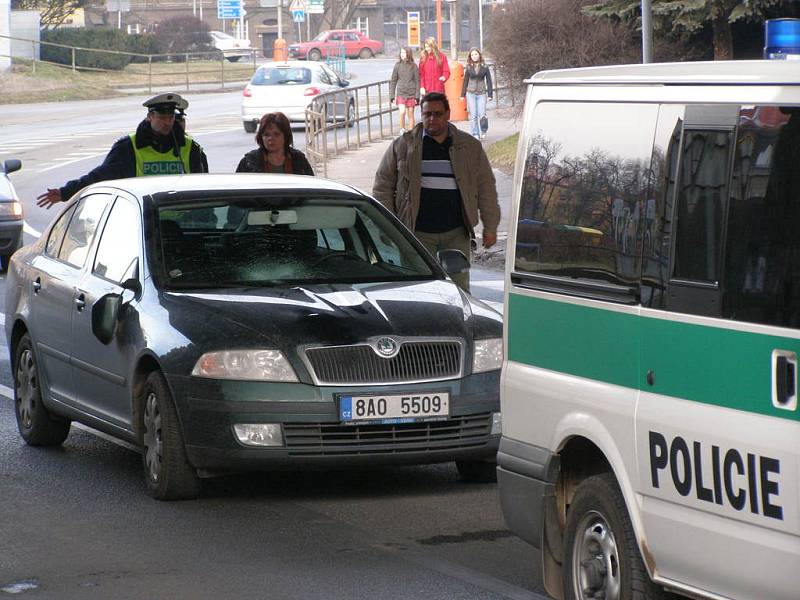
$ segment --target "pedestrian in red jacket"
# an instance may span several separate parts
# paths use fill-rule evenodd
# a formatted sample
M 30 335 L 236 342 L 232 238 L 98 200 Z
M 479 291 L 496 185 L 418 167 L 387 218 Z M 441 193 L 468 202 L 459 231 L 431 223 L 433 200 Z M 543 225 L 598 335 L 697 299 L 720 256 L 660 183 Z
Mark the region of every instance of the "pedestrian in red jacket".
M 421 54 L 419 66 L 420 86 L 420 95 L 423 96 L 430 92 L 445 93 L 444 83 L 449 78 L 450 74 L 449 66 L 446 58 L 439 50 L 434 38 L 429 38 L 424 41 L 424 48 Z

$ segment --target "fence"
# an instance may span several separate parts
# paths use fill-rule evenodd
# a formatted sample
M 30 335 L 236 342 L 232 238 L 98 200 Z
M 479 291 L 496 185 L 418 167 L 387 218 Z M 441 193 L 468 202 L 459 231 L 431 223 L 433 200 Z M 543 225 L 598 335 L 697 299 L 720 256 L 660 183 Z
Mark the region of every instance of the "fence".
M 127 85 L 146 87 L 149 94 L 154 87 L 163 85 L 182 86 L 188 91 L 192 85 L 205 87 L 216 85 L 223 89 L 227 83 L 249 79 L 257 64 L 257 50 L 251 50 L 246 62 L 232 62 L 237 59 L 232 55 L 226 58 L 224 51 L 217 50 L 206 52 L 177 52 L 162 54 L 145 54 L 69 46 L 55 43 L 0 35 L 0 38 L 31 44 L 33 59 L 17 59 L 31 62 L 32 73 L 37 73 L 37 65 L 45 64 L 78 72 L 113 73 L 119 75 L 118 82 L 119 88 Z M 130 57 L 131 62 L 119 71 L 82 65 L 80 59 L 92 54 Z M 64 48 L 70 51 L 71 59 L 70 65 L 37 59 L 42 47 Z M 236 57 L 242 57 L 242 50 L 236 50 Z M 14 59 L 13 55 L 0 55 Z
M 345 88 L 316 96 L 306 108 L 305 123 L 306 154 L 316 170 L 321 170 L 323 176 L 327 178 L 327 159 L 334 157 L 346 151 L 359 148 L 368 143 L 394 137 L 395 130 L 393 113 L 397 112 L 397 108 L 390 103 L 391 97 L 388 80 L 380 82 Z M 511 86 L 495 84 L 495 100 L 499 106 L 502 98 L 508 98 L 512 107 L 516 103 Z M 495 65 L 490 64 L 493 74 L 493 81 L 497 83 L 497 70 Z

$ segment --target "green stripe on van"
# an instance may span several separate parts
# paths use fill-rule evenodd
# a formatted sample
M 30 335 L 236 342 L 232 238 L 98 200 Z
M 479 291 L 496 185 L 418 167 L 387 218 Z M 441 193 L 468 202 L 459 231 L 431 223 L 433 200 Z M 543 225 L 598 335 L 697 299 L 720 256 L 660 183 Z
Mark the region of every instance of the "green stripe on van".
M 800 340 L 795 339 L 652 318 L 509 293 L 508 316 L 508 354 L 509 360 L 608 383 L 679 398 L 792 420 L 800 420 L 800 411 L 782 410 L 773 406 L 771 397 L 772 351 L 778 349 L 800 353 Z M 654 386 L 647 385 L 646 374 L 651 369 L 655 376 Z

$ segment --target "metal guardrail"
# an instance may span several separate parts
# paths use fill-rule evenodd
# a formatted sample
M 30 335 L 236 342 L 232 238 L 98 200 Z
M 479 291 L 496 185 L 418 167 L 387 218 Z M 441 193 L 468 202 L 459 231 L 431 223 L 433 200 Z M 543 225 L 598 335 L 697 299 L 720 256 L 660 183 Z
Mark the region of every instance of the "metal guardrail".
M 371 142 L 394 137 L 396 129 L 394 123 L 393 113 L 397 112 L 397 107 L 390 104 L 389 80 L 385 80 L 380 82 L 345 88 L 316 96 L 306 108 L 305 123 L 306 154 L 316 171 L 321 171 L 323 176 L 327 178 L 327 160 L 349 150 L 356 149 Z M 499 85 L 497 81 L 497 67 L 493 64 L 489 64 L 492 70 L 496 104 L 500 106 L 501 94 L 509 97 L 511 106 L 515 104 L 513 89 L 507 84 Z M 344 109 L 345 105 L 352 103 L 351 115 Z M 377 116 L 378 123 L 372 123 Z
M 151 94 L 154 85 L 183 85 L 188 92 L 192 84 L 219 84 L 223 90 L 226 82 L 226 59 L 224 51 L 220 50 L 205 52 L 177 52 L 161 54 L 148 54 L 71 46 L 57 43 L 0 35 L 0 38 L 31 44 L 32 58 L 1 54 L 0 56 L 18 60 L 31 61 L 32 72 L 36 74 L 37 64 L 44 64 L 77 71 L 114 73 L 118 71 L 80 65 L 77 59 L 79 52 L 113 55 L 122 55 L 142 59 L 138 61 L 133 60 L 124 68 L 127 74 L 146 76 L 146 83 L 142 82 Z M 38 50 L 46 46 L 71 50 L 71 65 L 36 59 L 39 54 Z M 199 61 L 219 61 L 219 67 L 204 69 L 190 68 L 191 64 Z M 154 69 L 154 64 L 183 65 L 183 68 L 170 70 Z M 257 51 L 252 49 L 247 62 L 255 68 L 258 63 Z M 160 83 L 157 79 L 171 77 L 169 81 Z M 243 51 L 239 48 L 234 54 L 241 55 Z M 228 70 L 236 68 L 231 65 Z
M 390 104 L 389 80 L 327 92 L 316 96 L 306 108 L 305 126 L 306 154 L 316 170 L 321 170 L 323 176 L 327 178 L 327 159 L 348 150 L 359 148 L 366 144 L 394 136 L 395 129 L 392 114 L 398 110 Z

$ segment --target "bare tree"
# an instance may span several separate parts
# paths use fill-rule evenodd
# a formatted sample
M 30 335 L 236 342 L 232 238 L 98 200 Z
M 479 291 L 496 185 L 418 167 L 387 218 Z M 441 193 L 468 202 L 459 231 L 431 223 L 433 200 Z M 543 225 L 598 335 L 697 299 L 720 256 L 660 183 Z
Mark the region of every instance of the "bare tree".
M 41 19 L 41 25 L 46 29 L 55 28 L 62 24 L 76 10 L 83 7 L 87 4 L 87 0 L 12 0 L 11 4 L 11 8 L 15 10 L 36 10 L 40 11 Z
M 322 21 L 322 29 L 339 29 L 346 28 L 352 20 L 357 10 L 362 4 L 364 0 L 324 0 L 325 11 Z

